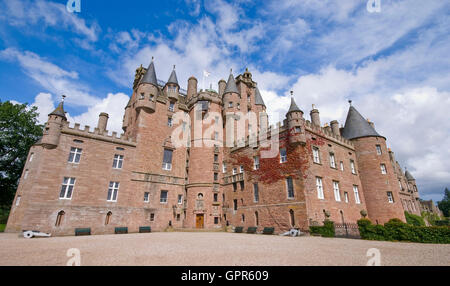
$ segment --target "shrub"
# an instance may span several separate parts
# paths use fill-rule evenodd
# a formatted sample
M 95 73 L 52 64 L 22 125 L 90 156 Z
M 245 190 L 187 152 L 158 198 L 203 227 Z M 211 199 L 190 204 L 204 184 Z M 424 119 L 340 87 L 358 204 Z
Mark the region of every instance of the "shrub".
M 417 215 L 411 214 L 409 212 L 405 211 L 404 213 L 405 213 L 406 220 L 408 224 L 418 226 L 425 226 L 425 222 L 423 218 L 422 217 Z
M 433 227 L 417 226 L 403 223 L 400 219 L 392 219 L 383 226 L 381 225 L 373 225 L 368 219 L 360 219 L 358 223 L 361 238 L 371 240 L 407 241 L 425 243 L 450 243 L 450 228 L 445 226 L 443 227 Z
M 438 226 L 450 226 L 450 222 L 447 218 L 447 220 L 439 220 L 435 221 L 435 225 Z
M 323 237 L 334 237 L 335 235 L 334 222 L 329 220 L 325 220 L 323 226 L 310 226 L 310 233 L 313 234 L 319 234 Z
M 9 207 L 4 207 L 0 206 L 0 224 L 6 224 L 8 219 L 9 213 Z

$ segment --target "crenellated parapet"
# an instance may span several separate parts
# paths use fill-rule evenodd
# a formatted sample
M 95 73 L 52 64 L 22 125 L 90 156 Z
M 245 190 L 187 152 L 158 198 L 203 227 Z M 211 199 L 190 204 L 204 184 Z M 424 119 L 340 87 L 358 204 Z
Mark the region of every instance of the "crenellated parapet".
M 70 127 L 67 121 L 62 128 L 60 133 L 65 134 L 102 141 L 134 147 L 136 146 L 136 142 L 131 138 L 129 138 L 123 133 L 118 136 L 117 132 L 112 132 L 111 136 L 106 129 L 103 131 L 97 127 L 92 132 L 89 125 L 84 126 L 84 129 L 80 128 L 80 123 L 74 123 L 74 127 Z
M 349 140 L 339 135 L 337 135 L 333 132 L 331 128 L 323 127 L 316 125 L 312 123 L 308 120 L 305 121 L 305 126 L 306 130 L 318 136 L 321 136 L 326 139 L 334 142 L 335 143 L 339 144 L 351 149 L 354 149 L 354 144 Z

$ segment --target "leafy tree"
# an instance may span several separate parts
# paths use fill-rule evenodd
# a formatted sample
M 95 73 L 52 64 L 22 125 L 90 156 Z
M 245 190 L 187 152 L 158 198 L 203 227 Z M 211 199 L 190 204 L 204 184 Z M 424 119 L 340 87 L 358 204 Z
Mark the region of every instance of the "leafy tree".
M 442 211 L 445 217 L 449 217 L 450 215 L 450 190 L 447 188 L 446 187 L 443 200 L 439 201 L 438 204 L 439 209 Z
M 42 136 L 43 126 L 38 124 L 38 119 L 37 107 L 28 107 L 27 104 L 14 104 L 8 101 L 4 102 L 0 102 L 0 209 L 9 209 L 14 198 L 15 194 L 28 154 L 30 147 Z

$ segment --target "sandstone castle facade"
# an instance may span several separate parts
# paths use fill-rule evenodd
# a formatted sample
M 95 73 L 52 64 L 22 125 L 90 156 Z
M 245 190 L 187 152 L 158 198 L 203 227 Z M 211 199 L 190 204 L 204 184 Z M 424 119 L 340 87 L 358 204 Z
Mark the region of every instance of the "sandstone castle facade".
M 107 130 L 108 114 L 101 112 L 97 127 L 92 131 L 87 125 L 83 130 L 78 123 L 71 128 L 66 118 L 62 102 L 48 117 L 43 136 L 30 150 L 11 211 L 6 231 L 38 230 L 56 235 L 74 235 L 74 228 L 91 228 L 93 234 L 114 233 L 115 227 L 128 227 L 128 232 L 137 232 L 140 226 L 151 226 L 152 230 L 162 231 L 168 228 L 194 228 L 217 229 L 229 226 L 275 227 L 276 233 L 295 227 L 306 231 L 310 225 L 320 223 L 327 217 L 337 223 L 354 223 L 361 218 L 361 211 L 365 210 L 374 223 L 384 223 L 395 217 L 405 221 L 404 210 L 420 215 L 420 205 L 417 187 L 414 179 L 408 171 L 403 172 L 392 151 L 386 147 L 386 138 L 376 132 L 373 124 L 362 117 L 355 107 L 350 106 L 345 126 L 340 128 L 336 120 L 322 127 L 318 109 L 310 110 L 311 121 L 305 120 L 303 112 L 292 98 L 290 107 L 282 124 L 265 128 L 261 127 L 267 119 L 265 104 L 251 73 L 247 70 L 235 78 L 231 73 L 227 82 L 219 80 L 219 90 L 198 90 L 196 77 L 189 78 L 187 92 L 181 89 L 174 69 L 166 83 L 157 80 L 153 61 L 147 69 L 141 67 L 137 69 L 131 98 L 125 109 L 123 124 L 124 133 L 118 137 L 116 133 L 109 135 Z M 237 126 L 241 114 L 254 114 L 245 121 L 241 137 Z M 230 144 L 224 144 L 225 133 L 237 139 Z M 175 134 L 186 134 L 184 146 Z M 277 152 L 271 156 L 264 155 L 274 146 Z

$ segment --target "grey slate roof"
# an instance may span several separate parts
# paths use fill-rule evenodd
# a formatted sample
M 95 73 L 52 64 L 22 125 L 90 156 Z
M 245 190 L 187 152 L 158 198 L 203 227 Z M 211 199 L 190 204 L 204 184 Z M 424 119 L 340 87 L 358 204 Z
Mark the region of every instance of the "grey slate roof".
M 415 179 L 407 169 L 405 172 L 405 176 L 409 182 L 410 181 L 415 180 Z
M 258 88 L 259 87 L 256 87 L 255 92 L 255 105 L 261 105 L 265 106 L 265 104 Z
M 55 110 L 49 114 L 49 116 L 51 115 L 55 115 L 60 116 L 67 120 L 63 106 L 63 101 L 61 101 Z
M 346 120 L 345 126 L 342 132 L 342 136 L 347 139 L 354 139 L 364 137 L 384 137 L 377 133 L 377 132 L 359 112 L 351 105 Z
M 146 73 L 143 78 L 142 77 L 141 83 L 148 83 L 158 86 L 158 84 L 155 69 L 153 59 L 149 66 Z
M 288 114 L 292 112 L 302 112 L 297 105 L 293 97 L 291 97 L 291 104 L 289 109 L 287 113 Z
M 223 94 L 225 95 L 227 93 L 239 93 L 236 84 L 235 79 L 232 73 L 230 73 L 227 84 L 226 85 L 225 89 Z
M 170 84 L 175 84 L 179 86 L 175 70 L 174 68 L 167 82 L 167 84 L 172 83 Z

